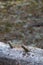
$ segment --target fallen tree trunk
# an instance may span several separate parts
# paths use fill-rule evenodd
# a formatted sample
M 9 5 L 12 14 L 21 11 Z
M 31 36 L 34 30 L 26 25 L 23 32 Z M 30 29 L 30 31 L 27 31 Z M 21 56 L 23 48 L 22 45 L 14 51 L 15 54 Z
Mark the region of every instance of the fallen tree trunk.
M 43 49 L 41 49 L 33 47 L 29 47 L 27 48 L 31 50 L 30 51 L 26 53 L 23 49 L 24 48 L 12 48 L 12 49 L 9 47 L 7 47 L 3 46 L 5 47 L 1 46 L 0 49 L 0 65 L 43 65 Z

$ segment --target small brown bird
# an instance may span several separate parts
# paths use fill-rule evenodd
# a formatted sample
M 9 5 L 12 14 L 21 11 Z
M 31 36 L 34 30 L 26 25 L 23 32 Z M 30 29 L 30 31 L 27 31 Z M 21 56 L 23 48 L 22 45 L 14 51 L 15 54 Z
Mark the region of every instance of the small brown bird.
M 25 50 L 26 54 L 27 52 L 31 52 L 30 51 L 28 48 L 27 49 L 25 45 L 20 46 Z

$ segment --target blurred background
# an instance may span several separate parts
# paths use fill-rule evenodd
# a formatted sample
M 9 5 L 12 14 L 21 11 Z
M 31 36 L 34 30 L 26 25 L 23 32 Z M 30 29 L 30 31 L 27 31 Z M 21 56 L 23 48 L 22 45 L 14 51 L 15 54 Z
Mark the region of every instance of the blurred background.
M 43 48 L 43 0 L 0 0 L 0 42 L 5 42 L 10 41 L 14 44 L 20 45 L 23 44 L 27 45 L 36 46 L 42 48 Z M 42 26 L 36 27 L 38 26 L 34 26 L 36 23 L 36 25 L 40 23 L 41 24 L 42 22 Z

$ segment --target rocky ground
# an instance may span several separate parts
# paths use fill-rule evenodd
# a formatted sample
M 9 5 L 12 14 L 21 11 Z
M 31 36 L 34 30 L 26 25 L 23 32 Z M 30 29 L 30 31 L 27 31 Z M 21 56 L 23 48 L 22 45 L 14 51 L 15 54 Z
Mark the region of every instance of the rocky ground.
M 37 46 L 38 47 L 43 48 L 43 26 L 37 27 L 34 26 L 34 27 L 30 25 L 36 24 L 41 22 L 43 25 L 43 3 L 42 2 L 40 3 L 41 2 L 37 2 L 34 0 L 35 1 L 30 0 L 32 1 L 25 0 L 21 1 L 17 1 L 11 0 L 13 1 L 3 1 L 1 0 L 0 3 L 0 41 L 6 42 L 6 41 L 10 40 L 14 43 L 19 44 L 23 44 L 28 45 L 28 44 L 33 46 Z

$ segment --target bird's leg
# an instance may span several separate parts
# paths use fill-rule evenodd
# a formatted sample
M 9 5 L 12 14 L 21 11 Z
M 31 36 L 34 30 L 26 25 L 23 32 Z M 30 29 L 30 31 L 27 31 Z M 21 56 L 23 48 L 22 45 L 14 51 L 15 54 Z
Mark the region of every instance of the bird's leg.
M 11 41 L 8 41 L 8 43 L 11 49 L 12 48 L 13 48 Z
M 26 46 L 24 45 L 20 46 L 23 48 L 26 53 L 31 51 L 29 50 L 31 49 L 26 48 Z

